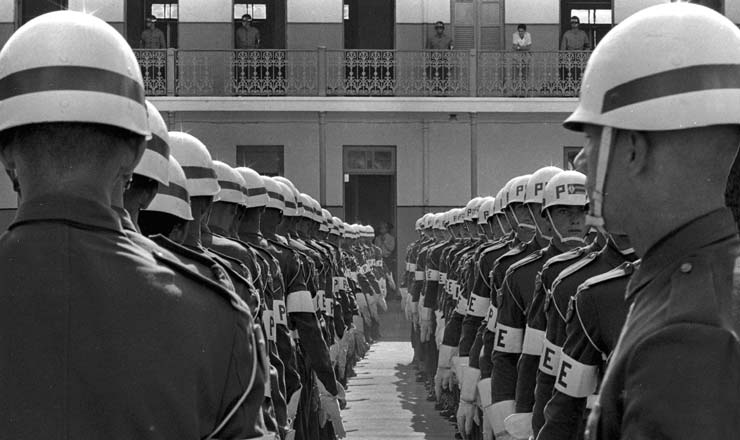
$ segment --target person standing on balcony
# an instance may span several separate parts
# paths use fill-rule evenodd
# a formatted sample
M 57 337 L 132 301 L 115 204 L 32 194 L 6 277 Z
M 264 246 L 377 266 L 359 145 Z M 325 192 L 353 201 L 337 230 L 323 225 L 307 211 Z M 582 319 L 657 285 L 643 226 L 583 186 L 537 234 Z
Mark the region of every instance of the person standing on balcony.
M 560 57 L 560 77 L 564 84 L 563 88 L 567 90 L 577 90 L 579 85 L 582 74 L 586 64 L 587 58 L 583 53 L 572 53 L 570 54 L 562 54 Z M 560 51 L 586 51 L 591 49 L 591 42 L 587 33 L 579 28 L 580 22 L 578 16 L 571 16 L 571 28 L 564 33 L 561 40 L 560 47 Z
M 447 79 L 450 72 L 449 61 L 449 54 L 443 53 L 431 53 L 428 60 L 427 75 L 429 82 L 429 88 L 436 94 L 444 94 L 447 88 Z M 435 33 L 428 38 L 426 48 L 434 50 L 450 50 L 454 49 L 453 40 L 444 32 L 445 26 L 442 21 L 437 21 L 434 26 Z
M 252 26 L 252 17 L 248 14 L 244 14 L 242 17 L 242 26 L 236 30 L 236 49 L 259 49 L 261 42 L 260 32 L 256 27 Z
M 156 18 L 153 14 L 146 17 L 146 28 L 141 35 L 140 47 L 144 49 L 166 49 L 167 47 L 165 36 L 163 32 L 156 27 Z
M 587 33 L 579 28 L 580 22 L 579 18 L 576 15 L 571 18 L 571 28 L 563 34 L 560 45 L 560 50 L 567 51 L 577 51 L 590 50 L 591 46 L 591 43 Z
M 427 41 L 427 49 L 444 50 L 451 50 L 454 48 L 453 41 L 450 37 L 446 35 L 444 31 L 445 27 L 444 23 L 441 21 L 437 21 L 434 26 L 435 34 L 429 37 Z

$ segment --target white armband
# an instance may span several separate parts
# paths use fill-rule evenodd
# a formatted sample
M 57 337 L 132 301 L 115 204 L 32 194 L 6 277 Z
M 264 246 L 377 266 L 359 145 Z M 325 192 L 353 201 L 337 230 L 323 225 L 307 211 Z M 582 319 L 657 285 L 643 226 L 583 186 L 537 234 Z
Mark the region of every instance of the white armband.
M 496 332 L 494 342 L 494 350 L 497 351 L 507 353 L 521 353 L 523 340 L 524 329 L 510 327 L 497 322 L 496 327 Z
M 497 308 L 491 303 L 489 307 L 488 314 L 488 321 L 486 326 L 487 330 L 492 332 L 495 334 L 496 321 L 497 317 Z
M 562 352 L 562 348 L 554 344 L 545 337 L 544 345 L 540 359 L 539 370 L 544 373 L 551 376 L 555 376 L 559 366 L 560 358 Z
M 302 312 L 309 313 L 314 313 L 314 303 L 309 291 L 304 290 L 300 291 L 290 292 L 287 296 L 287 313 L 298 313 Z
M 545 331 L 540 330 L 532 328 L 527 325 L 525 332 L 523 345 L 522 352 L 523 354 L 540 356 L 543 351 L 543 342 L 545 338 Z
M 555 389 L 569 396 L 576 398 L 583 398 L 591 396 L 595 392 L 598 381 L 598 367 L 594 365 L 587 365 L 579 362 L 562 352 L 561 359 L 555 384 Z
M 413 278 L 417 281 L 424 281 L 425 279 L 425 272 L 423 271 L 415 271 L 415 278 Z
M 436 270 L 431 269 L 427 269 L 426 274 L 426 279 L 429 281 L 438 281 L 439 279 L 439 272 Z
M 287 326 L 287 311 L 284 300 L 273 300 L 273 316 L 277 324 L 283 325 Z
M 471 316 L 478 317 L 485 317 L 489 311 L 490 301 L 490 297 L 484 297 L 476 295 L 471 292 L 470 296 L 468 300 L 468 307 L 467 314 Z

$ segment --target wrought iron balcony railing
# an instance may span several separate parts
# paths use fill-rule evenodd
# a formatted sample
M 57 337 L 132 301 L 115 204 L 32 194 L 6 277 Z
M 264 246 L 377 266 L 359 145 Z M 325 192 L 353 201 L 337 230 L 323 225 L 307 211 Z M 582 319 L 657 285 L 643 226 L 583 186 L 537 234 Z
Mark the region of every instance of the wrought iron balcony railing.
M 446 50 L 329 50 L 322 47 L 313 50 L 136 50 L 148 96 L 158 96 L 457 96 L 490 97 L 576 97 L 590 52 L 572 51 L 529 52 Z

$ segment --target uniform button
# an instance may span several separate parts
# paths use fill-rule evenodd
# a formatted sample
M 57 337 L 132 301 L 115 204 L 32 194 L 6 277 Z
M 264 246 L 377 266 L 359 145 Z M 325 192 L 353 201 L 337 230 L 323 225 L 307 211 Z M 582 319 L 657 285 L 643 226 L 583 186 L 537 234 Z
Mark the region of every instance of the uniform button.
M 680 268 L 681 272 L 685 273 L 689 273 L 692 269 L 693 267 L 691 263 L 687 262 L 681 264 Z

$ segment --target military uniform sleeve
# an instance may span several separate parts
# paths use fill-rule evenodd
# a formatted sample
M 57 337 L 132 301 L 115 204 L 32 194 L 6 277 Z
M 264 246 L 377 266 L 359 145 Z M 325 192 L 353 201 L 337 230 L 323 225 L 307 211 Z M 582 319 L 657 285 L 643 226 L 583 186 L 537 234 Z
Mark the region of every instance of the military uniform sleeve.
M 231 362 L 228 368 L 227 381 L 224 385 L 224 393 L 218 419 L 220 422 L 233 408 L 237 408 L 234 414 L 224 427 L 216 433 L 216 438 L 253 438 L 266 434 L 261 407 L 264 400 L 265 385 L 264 381 L 265 375 L 264 365 L 260 362 L 260 357 L 252 328 L 252 322 L 249 317 L 242 315 L 237 317 Z M 249 390 L 245 398 L 244 392 Z
M 633 439 L 654 439 L 658 438 L 685 439 L 710 438 L 714 439 L 733 438 L 740 432 L 740 369 L 726 367 L 740 365 L 740 344 L 730 331 L 715 327 L 693 323 L 671 325 L 648 337 L 636 345 L 630 354 L 625 374 L 624 392 L 624 415 L 622 419 L 622 437 Z
M 545 293 L 540 274 L 535 281 L 535 290 L 532 302 L 527 313 L 527 322 L 521 356 L 517 366 L 517 378 L 515 410 L 520 413 L 526 413 L 531 412 L 535 402 L 535 389 L 538 367 L 543 344 L 545 323 L 544 305 Z
M 289 281 L 287 288 L 286 307 L 289 319 L 298 333 L 302 345 L 305 349 L 306 356 L 312 368 L 326 388 L 333 395 L 337 395 L 336 381 L 330 359 L 328 348 L 322 334 L 318 320 L 314 311 L 313 302 L 310 292 L 307 290 L 305 278 L 301 275 L 300 267 L 295 260 L 290 266 L 290 271 L 286 277 Z
M 593 335 L 598 334 L 598 316 L 589 294 L 578 293 L 571 302 L 573 305 L 567 318 L 566 337 L 561 358 L 561 362 L 555 382 L 555 388 L 551 395 L 537 398 L 547 399 L 544 409 L 544 422 L 537 440 L 572 439 L 582 430 L 583 417 L 586 407 L 587 397 L 595 391 L 598 378 L 598 370 L 602 363 L 602 353 L 597 346 Z
M 483 346 L 483 337 L 485 333 L 486 325 L 487 321 L 483 321 L 479 326 L 476 332 L 475 337 L 471 346 L 470 351 L 471 355 L 469 361 L 469 366 L 472 368 L 480 369 L 480 358 L 482 354 Z
M 517 308 L 510 304 L 516 285 L 510 282 L 508 277 L 503 283 L 499 297 L 499 308 L 496 327 L 496 333 L 492 358 L 493 369 L 492 374 L 492 383 L 496 384 L 492 389 L 492 398 L 494 403 L 509 400 L 515 400 L 517 375 L 517 362 L 521 353 L 521 342 L 524 331 L 505 325 L 511 321 L 511 313 L 519 312 Z
M 460 356 L 467 356 L 475 339 L 482 321 L 486 316 L 489 310 L 490 303 L 490 299 L 489 295 L 490 287 L 487 283 L 486 276 L 482 267 L 484 263 L 482 258 L 473 268 L 474 277 L 473 277 L 472 290 L 468 302 L 467 314 L 463 320 L 460 344 Z M 479 356 L 476 352 L 475 357 Z

